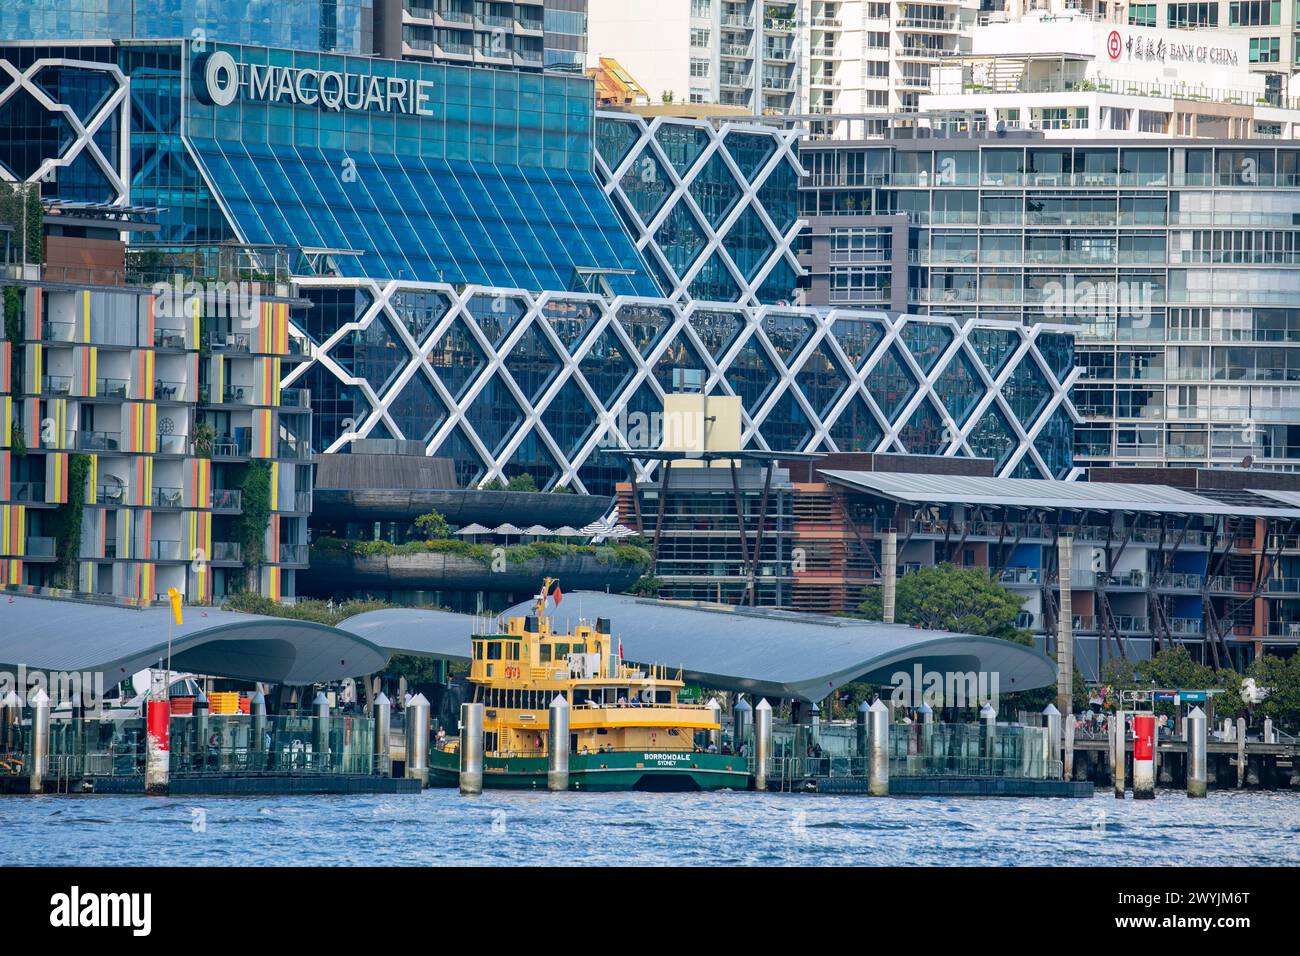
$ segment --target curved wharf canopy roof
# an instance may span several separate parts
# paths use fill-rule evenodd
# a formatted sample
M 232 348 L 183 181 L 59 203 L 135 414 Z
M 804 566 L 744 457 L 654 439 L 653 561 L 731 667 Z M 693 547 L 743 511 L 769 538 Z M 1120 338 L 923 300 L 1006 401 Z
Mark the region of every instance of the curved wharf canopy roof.
M 860 620 L 748 609 L 741 610 L 643 599 L 595 592 L 565 593 L 561 607 L 553 612 L 558 626 L 567 627 L 579 619 L 610 618 L 615 637 L 622 641 L 625 659 L 682 668 L 685 680 L 722 689 L 744 691 L 760 696 L 819 700 L 843 684 L 860 679 L 885 686 L 893 674 L 919 663 L 925 671 L 998 673 L 1001 693 L 1036 688 L 1055 682 L 1055 665 L 1043 654 L 1031 648 L 993 638 L 933 631 Z M 465 661 L 469 659 L 469 638 L 475 618 L 446 612 L 393 609 L 368 612 L 343 622 L 340 626 L 397 654 L 410 654 Z M 516 616 L 529 613 L 530 603 L 523 603 L 505 613 Z
M 236 613 L 213 608 L 186 607 L 183 624 L 172 628 L 172 667 L 176 670 L 244 680 L 303 685 L 378 672 L 387 664 L 388 653 L 353 633 L 311 622 Z M 104 673 L 107 685 L 166 659 L 170 608 L 135 609 L 66 600 L 10 595 L 0 601 L 0 662 L 33 670 Z

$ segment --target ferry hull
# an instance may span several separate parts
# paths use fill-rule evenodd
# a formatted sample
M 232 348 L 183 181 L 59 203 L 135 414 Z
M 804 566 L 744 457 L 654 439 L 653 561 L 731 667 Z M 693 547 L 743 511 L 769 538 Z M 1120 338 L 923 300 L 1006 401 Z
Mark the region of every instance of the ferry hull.
M 745 758 L 728 755 L 688 752 L 668 754 L 661 752 L 620 752 L 603 754 L 581 754 L 570 756 L 569 790 L 597 792 L 638 791 L 667 792 L 687 792 L 727 789 L 746 790 L 750 784 Z M 545 790 L 547 786 L 547 760 L 543 757 L 484 757 L 483 785 L 487 789 Z M 459 785 L 459 756 L 455 752 L 435 751 L 430 754 L 429 785 L 447 787 Z

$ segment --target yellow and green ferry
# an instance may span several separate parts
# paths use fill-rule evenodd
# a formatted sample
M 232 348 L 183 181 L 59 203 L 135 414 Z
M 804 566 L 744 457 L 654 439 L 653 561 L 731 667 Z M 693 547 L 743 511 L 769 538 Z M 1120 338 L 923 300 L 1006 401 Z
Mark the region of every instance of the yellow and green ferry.
M 706 741 L 719 727 L 717 712 L 709 707 L 678 700 L 685 682 L 659 665 L 643 667 L 625 663 L 607 620 L 579 624 L 569 633 L 557 633 L 545 609 L 556 581 L 547 578 L 530 616 L 508 618 L 504 632 L 473 634 L 470 679 L 474 702 L 483 703 L 483 787 L 497 789 L 547 789 L 549 705 L 558 693 L 569 703 L 569 789 L 580 791 L 688 791 L 748 788 L 749 778 L 744 756 L 712 752 Z M 431 750 L 429 762 L 430 785 L 455 787 L 459 778 L 459 740 L 451 739 Z

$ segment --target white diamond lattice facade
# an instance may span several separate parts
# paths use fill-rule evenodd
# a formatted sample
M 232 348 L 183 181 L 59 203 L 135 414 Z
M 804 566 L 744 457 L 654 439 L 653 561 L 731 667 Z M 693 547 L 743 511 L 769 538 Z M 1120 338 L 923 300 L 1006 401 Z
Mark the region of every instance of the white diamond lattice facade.
M 781 451 L 879 451 L 995 458 L 999 475 L 1070 477 L 1072 429 L 1079 419 L 1068 392 L 1080 372 L 1073 365 L 1073 338 L 1066 327 L 909 316 L 876 312 L 739 305 L 557 293 L 359 280 L 300 280 L 296 291 L 315 304 L 300 330 L 313 339 L 313 362 L 290 371 L 284 385 L 311 389 L 315 448 L 335 453 L 357 438 L 394 438 L 421 442 L 428 453 L 455 459 L 462 485 L 531 474 L 538 486 L 606 494 L 626 475 L 626 461 L 616 450 L 645 446 L 633 433 L 638 423 L 662 411 L 665 392 L 697 390 L 742 398 L 744 446 Z M 639 475 L 649 476 L 654 463 L 639 462 Z M 347 309 L 353 318 L 339 322 L 336 309 Z

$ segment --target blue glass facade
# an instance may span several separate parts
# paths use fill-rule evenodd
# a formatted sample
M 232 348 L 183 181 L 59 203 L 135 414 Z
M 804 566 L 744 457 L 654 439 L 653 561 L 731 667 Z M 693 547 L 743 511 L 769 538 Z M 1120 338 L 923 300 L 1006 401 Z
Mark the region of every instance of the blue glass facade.
M 592 174 L 592 88 L 585 78 L 250 48 L 217 46 L 232 57 L 247 79 L 251 67 L 279 68 L 293 75 L 343 74 L 358 91 L 375 78 L 422 90 L 421 115 L 375 108 L 337 109 L 250 97 L 248 85 L 230 105 L 209 105 L 196 90 L 185 100 L 187 138 L 242 241 L 357 251 L 337 260 L 344 275 L 487 284 L 531 290 L 582 288 L 580 271 L 602 272 L 616 294 L 653 294 L 659 291 Z
M 172 39 L 202 35 L 211 41 L 366 54 L 372 49 L 370 37 L 372 0 L 147 0 L 5 0 L 0 6 L 0 36 L 8 40 L 139 39 Z
M 608 291 L 615 294 L 658 295 L 661 290 L 594 177 L 592 81 L 579 77 L 182 41 L 0 47 L 0 54 L 18 69 L 33 69 L 37 59 L 56 58 L 66 65 L 42 67 L 28 84 L 77 109 L 107 109 L 104 126 L 79 133 L 24 88 L 0 101 L 0 121 L 17 134 L 0 146 L 0 162 L 27 179 L 43 159 L 74 155 L 77 139 L 99 146 L 108 157 L 99 166 L 120 166 L 132 203 L 159 208 L 162 243 L 210 243 L 227 241 L 332 250 L 337 272 L 345 277 L 491 285 L 525 290 Z M 97 153 L 88 150 L 43 186 L 46 197 L 109 202 L 127 199 L 124 185 L 86 165 Z M 104 108 L 102 88 L 122 91 L 130 80 L 129 162 L 121 161 L 123 110 Z M 221 64 L 212 82 L 225 84 L 213 97 L 207 68 Z

